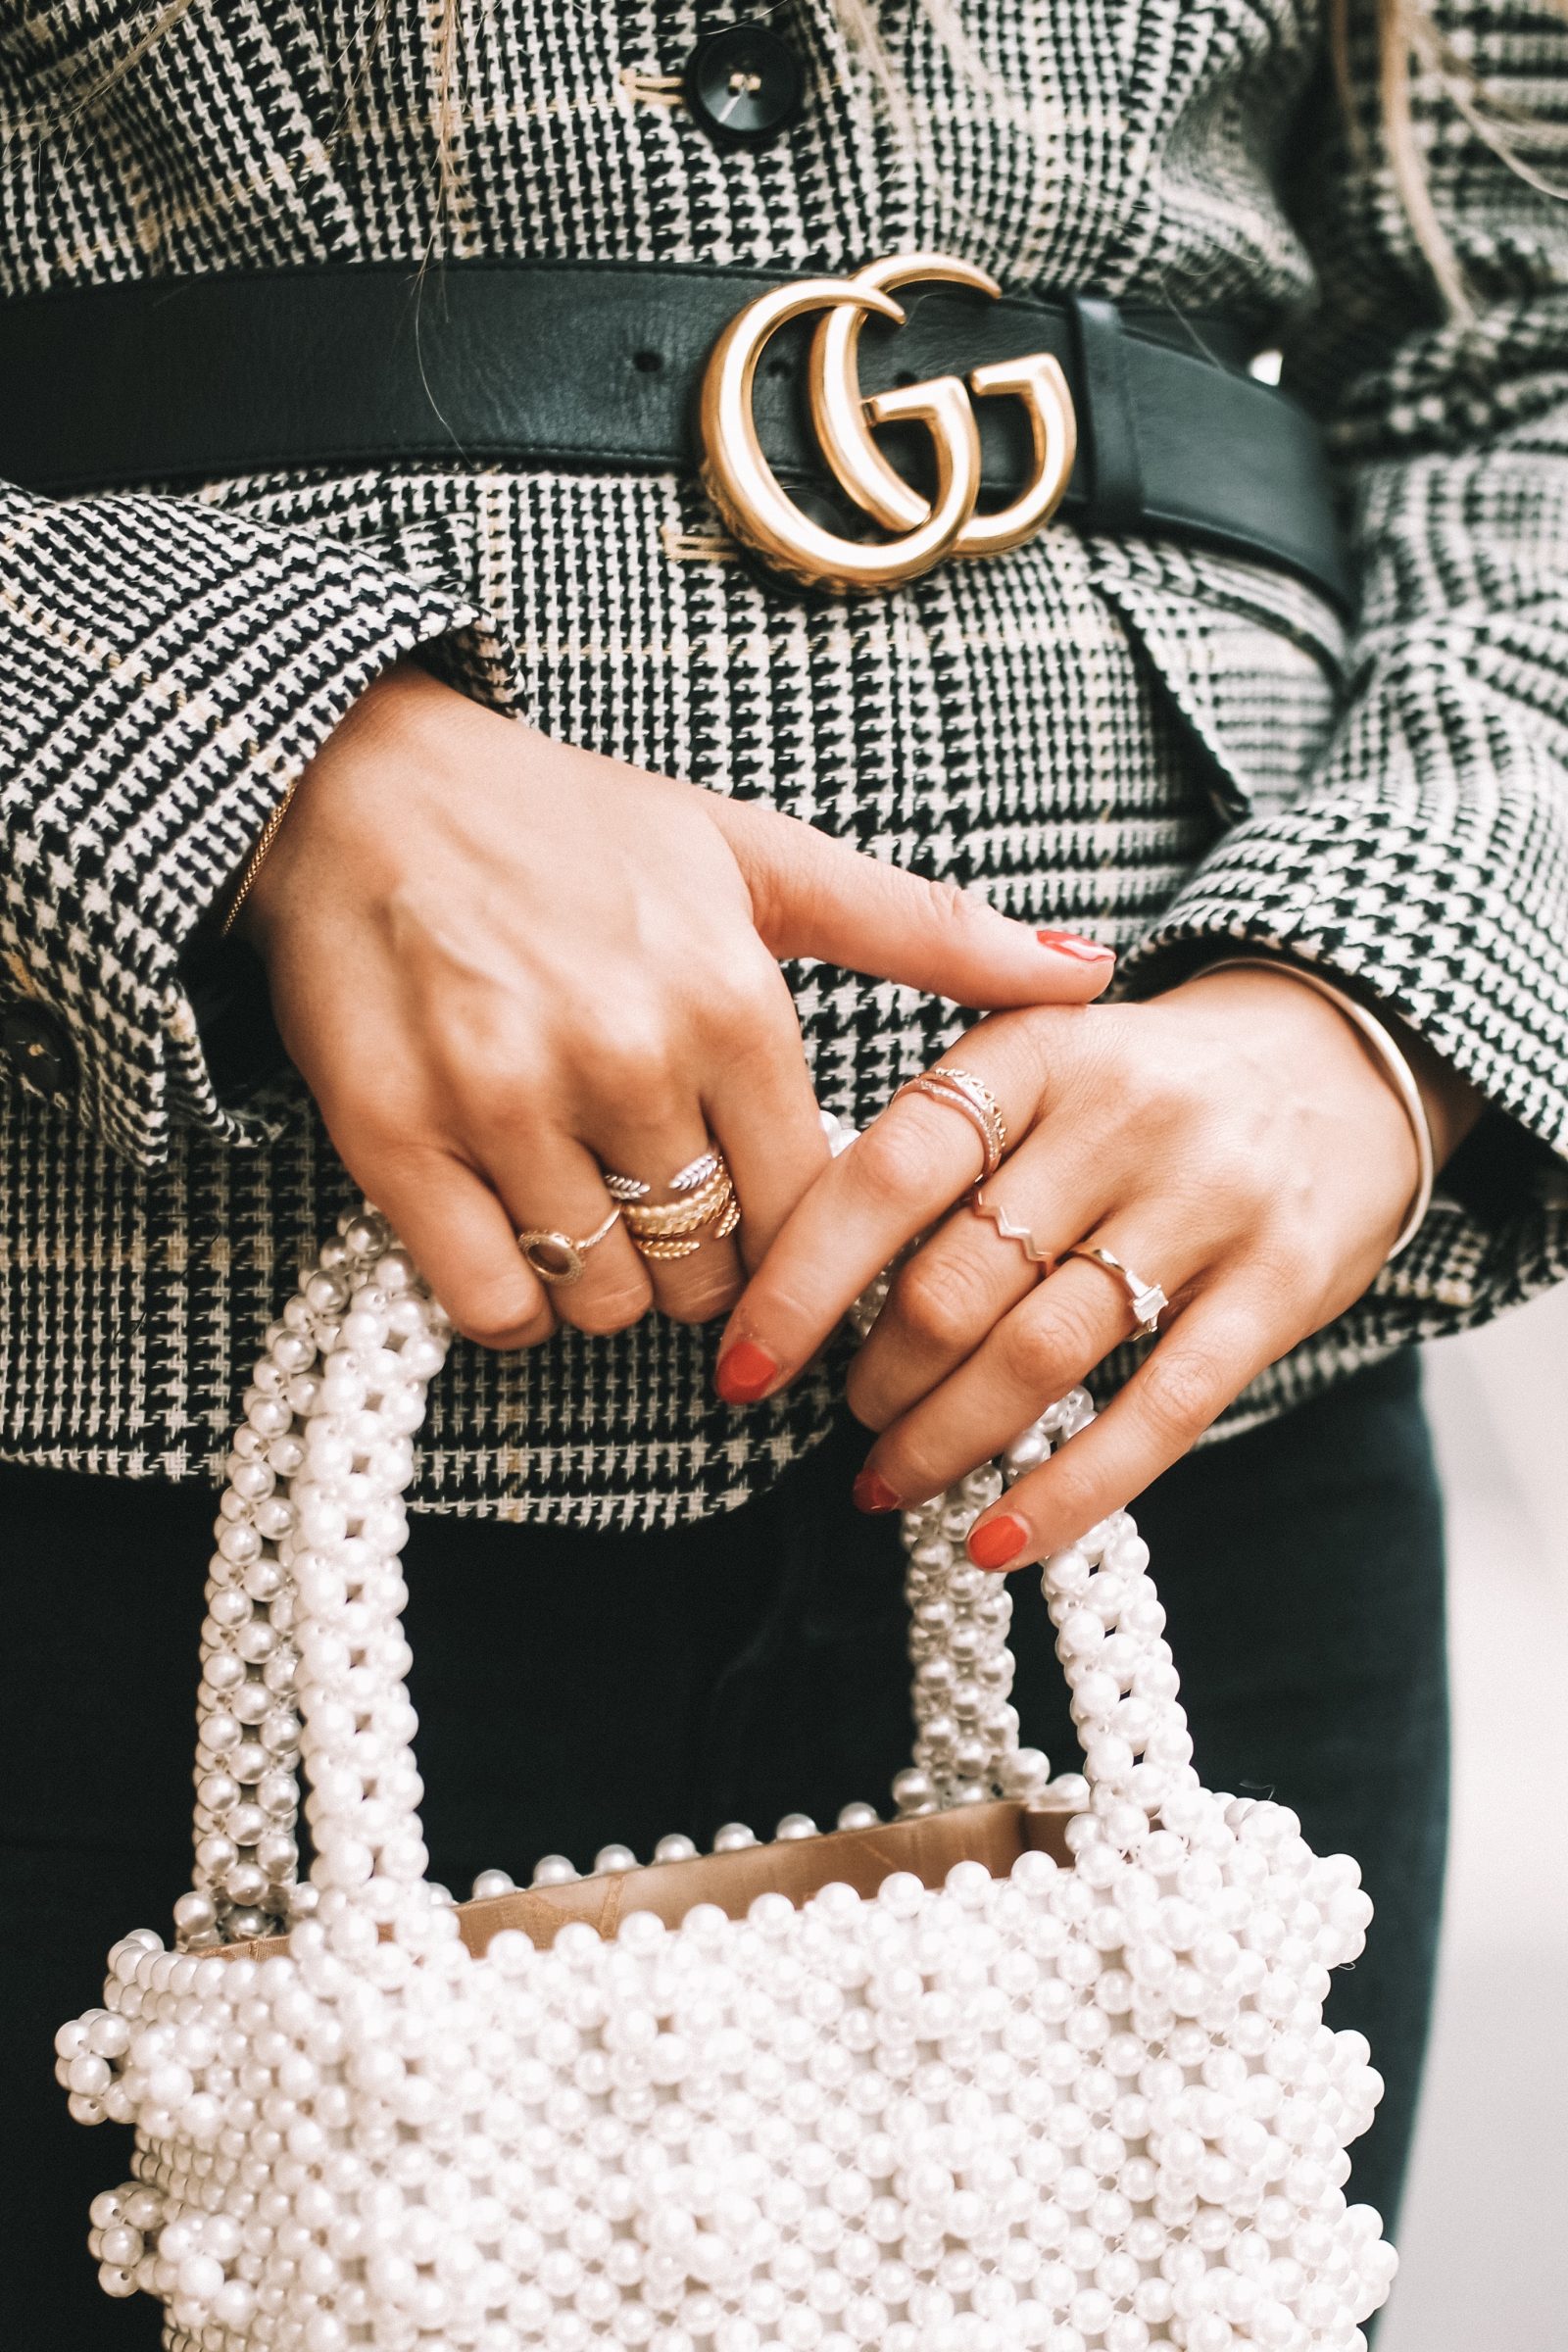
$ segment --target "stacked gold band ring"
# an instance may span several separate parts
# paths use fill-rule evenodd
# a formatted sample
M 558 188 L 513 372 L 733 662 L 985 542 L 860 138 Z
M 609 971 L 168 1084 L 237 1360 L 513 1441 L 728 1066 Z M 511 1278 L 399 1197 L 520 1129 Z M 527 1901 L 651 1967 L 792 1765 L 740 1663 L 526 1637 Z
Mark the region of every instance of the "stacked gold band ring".
M 973 1073 L 956 1065 L 940 1065 L 909 1080 L 897 1089 L 893 1101 L 909 1092 L 920 1093 L 961 1113 L 974 1126 L 984 1149 L 984 1161 L 979 1182 L 991 1177 L 1000 1163 L 1007 1144 L 1007 1130 L 1000 1106 L 988 1087 Z
M 709 1147 L 668 1181 L 664 1189 L 673 1194 L 684 1195 L 696 1190 L 723 1168 L 722 1158 L 715 1149 Z M 606 1188 L 614 1200 L 622 1203 L 643 1201 L 654 1189 L 650 1181 L 607 1170 L 604 1176 Z
M 646 1261 L 657 1263 L 675 1262 L 694 1254 L 708 1238 L 722 1240 L 734 1232 L 740 1221 L 740 1208 L 729 1172 L 718 1151 L 710 1148 L 664 1188 L 682 1197 L 655 1203 L 643 1198 L 653 1187 L 639 1179 L 608 1174 L 607 1184 L 617 1200 L 630 1240 Z

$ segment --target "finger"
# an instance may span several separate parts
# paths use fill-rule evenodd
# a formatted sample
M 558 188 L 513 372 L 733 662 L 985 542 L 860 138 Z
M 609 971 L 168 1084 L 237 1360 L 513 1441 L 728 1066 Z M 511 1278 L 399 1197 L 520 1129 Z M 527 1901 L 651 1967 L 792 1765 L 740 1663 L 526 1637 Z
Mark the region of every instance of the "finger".
M 509 1213 L 493 1190 L 466 1163 L 439 1148 L 409 1147 L 395 1155 L 383 1152 L 362 1154 L 338 1145 L 347 1166 L 388 1219 L 459 1332 L 491 1349 L 514 1349 L 534 1346 L 554 1333 L 557 1319 L 545 1289 L 519 1256 Z
M 1013 920 L 956 884 L 928 880 L 849 847 L 808 824 L 761 806 L 720 799 L 712 812 L 748 882 L 757 929 L 775 957 L 810 956 L 978 1007 L 1088 1003 L 1102 992 L 1114 970 L 1114 952 L 1085 937 Z
M 1239 1274 L 1209 1288 L 1181 1314 L 1106 1410 L 1037 1470 L 1026 1473 L 971 1529 L 968 1552 L 977 1565 L 1009 1570 L 1033 1563 L 1070 1544 L 1109 1513 L 1124 1506 L 1165 1469 L 1182 1457 L 1248 1383 L 1288 1348 L 1295 1335 L 1275 1317 L 1260 1313 L 1244 1275 Z
M 912 1236 L 933 1223 L 979 1175 L 985 1151 L 969 1118 L 933 1097 L 910 1093 L 899 1095 L 853 1146 L 826 1169 L 800 1201 L 743 1296 L 724 1335 L 716 1376 L 719 1393 L 732 1402 L 753 1401 L 769 1393 L 809 1359 L 856 1298 Z M 1019 1023 L 1003 1018 L 972 1031 L 962 1042 L 960 1066 L 979 1076 L 999 1102 L 1012 1137 L 1022 1122 L 1019 1106 L 1040 1100 L 1039 1051 Z
M 747 1269 L 755 1272 L 798 1202 L 826 1167 L 830 1156 L 790 991 L 776 965 L 768 963 L 752 1034 L 732 1052 L 724 1081 L 712 1090 L 709 1105 L 710 1123 L 731 1170 L 743 1215 L 737 1239 Z
M 535 1246 L 537 1265 L 541 1251 L 558 1256 L 563 1244 L 576 1250 L 580 1270 L 570 1278 L 546 1283 L 557 1317 L 586 1332 L 601 1334 L 621 1330 L 640 1320 L 654 1302 L 650 1278 L 619 1218 L 594 1241 L 618 1206 L 606 1191 L 599 1163 L 584 1147 L 558 1133 L 531 1142 L 525 1165 L 518 1165 L 514 1148 L 508 1168 L 497 1153 L 486 1152 L 485 1165 L 496 1169 L 495 1182 L 514 1223 L 514 1249 L 522 1249 L 517 1237 L 530 1232 L 555 1238 Z
M 856 1483 L 861 1507 L 887 1509 L 927 1499 L 1002 1450 L 1049 1405 L 1078 1385 L 1138 1328 L 1121 1279 L 1098 1265 L 1071 1257 L 1002 1318 L 963 1364 L 882 1435 Z M 1205 1273 L 1211 1251 L 1191 1227 L 1155 1222 L 1140 1232 L 1136 1264 L 1149 1279 L 1156 1268 L 1171 1298 L 1179 1301 Z
M 703 1187 L 724 1171 L 696 1104 L 679 1120 L 662 1127 L 618 1131 L 593 1152 L 608 1176 L 631 1179 L 648 1189 L 622 1208 L 626 1234 L 651 1285 L 653 1304 L 676 1321 L 697 1323 L 709 1320 L 732 1306 L 745 1279 L 734 1240 L 716 1232 L 724 1211 L 717 1210 L 707 1224 L 685 1235 L 662 1237 L 688 1253 L 665 1256 L 655 1240 L 652 1253 L 640 1241 L 633 1225 L 637 1208 L 698 1207 Z M 610 1183 L 612 1197 L 620 1198 L 615 1182 Z
M 1115 1174 L 1084 1122 L 1056 1121 L 1040 1128 L 978 1190 L 986 1209 L 977 1209 L 973 1191 L 899 1269 L 876 1324 L 849 1369 L 847 1395 L 856 1417 L 873 1431 L 886 1431 L 967 1359 L 1007 1313 L 1041 1287 L 1062 1252 L 1104 1214 Z

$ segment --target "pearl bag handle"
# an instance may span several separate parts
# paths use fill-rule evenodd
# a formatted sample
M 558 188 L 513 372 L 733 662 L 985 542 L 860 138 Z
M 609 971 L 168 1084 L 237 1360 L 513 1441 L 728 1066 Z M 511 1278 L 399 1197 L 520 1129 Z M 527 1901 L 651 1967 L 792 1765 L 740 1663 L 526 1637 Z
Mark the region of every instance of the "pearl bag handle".
M 445 1360 L 451 1326 L 382 1218 L 370 1210 L 343 1218 L 268 1336 L 232 1445 L 209 1575 L 198 1714 L 194 1886 L 175 1906 L 175 1927 L 187 1950 L 267 1934 L 315 1910 L 356 1950 L 367 1934 L 421 1944 L 433 1903 L 420 1827 L 400 1557 L 409 1528 L 404 1502 L 429 1384 Z M 1045 1783 L 1046 1760 L 1017 1745 L 1017 1718 L 1008 1705 L 1010 1598 L 1004 1581 L 970 1566 L 961 1548 L 969 1524 L 1004 1486 L 1093 1416 L 1087 1396 L 1075 1391 L 1012 1446 L 1001 1467 L 986 1467 L 906 1517 L 916 1729 L 915 1766 L 894 1788 L 906 1815 L 1002 1793 L 1028 1797 Z M 1143 1543 L 1125 1512 L 1047 1563 L 1041 1578 L 1086 1755 L 1083 1781 L 1054 1787 L 1092 1807 L 1124 1851 L 1140 1847 L 1155 1813 L 1180 1835 L 1181 1797 L 1197 1786 L 1187 1726 Z M 296 1835 L 301 1765 L 311 1783 L 312 1885 L 300 1885 Z M 885 1280 L 856 1310 L 863 1331 L 885 1296 Z

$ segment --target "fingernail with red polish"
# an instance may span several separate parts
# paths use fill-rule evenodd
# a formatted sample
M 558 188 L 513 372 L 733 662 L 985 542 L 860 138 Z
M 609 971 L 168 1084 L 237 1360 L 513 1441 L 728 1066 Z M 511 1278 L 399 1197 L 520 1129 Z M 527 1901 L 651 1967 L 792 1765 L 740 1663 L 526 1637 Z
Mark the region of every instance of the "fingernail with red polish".
M 722 1399 L 733 1404 L 749 1403 L 761 1398 L 777 1377 L 779 1367 L 766 1351 L 753 1342 L 743 1340 L 733 1345 L 719 1357 L 714 1373 L 714 1386 Z
M 1082 936 L 1061 930 L 1044 929 L 1036 932 L 1038 942 L 1053 952 L 1086 962 L 1101 962 L 1114 959 L 1114 950 Z
M 991 1570 L 1004 1568 L 1023 1549 L 1028 1540 L 1029 1532 L 1024 1523 L 1010 1515 L 1004 1515 L 973 1530 L 968 1540 L 967 1548 L 971 1560 L 980 1567 Z
M 899 1507 L 900 1497 L 877 1471 L 868 1467 L 861 1470 L 854 1482 L 852 1492 L 856 1506 L 863 1512 L 870 1514 L 888 1513 Z

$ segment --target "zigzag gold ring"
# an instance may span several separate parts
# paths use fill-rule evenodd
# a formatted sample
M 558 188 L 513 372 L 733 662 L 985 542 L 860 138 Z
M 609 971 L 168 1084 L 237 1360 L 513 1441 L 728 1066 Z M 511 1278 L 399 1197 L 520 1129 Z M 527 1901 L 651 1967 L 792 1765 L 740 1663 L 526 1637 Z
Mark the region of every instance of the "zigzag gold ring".
M 983 1198 L 982 1182 L 976 1182 L 968 1196 L 969 1204 L 974 1213 L 991 1221 L 1004 1238 L 1017 1244 L 1031 1264 L 1044 1267 L 1049 1273 L 1056 1261 L 1051 1251 L 1042 1245 L 1029 1227 L 1015 1223 L 1001 1206 Z

